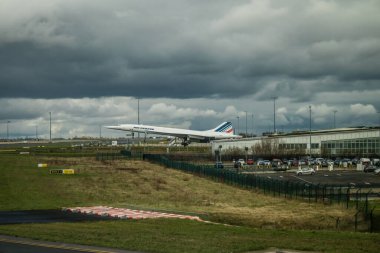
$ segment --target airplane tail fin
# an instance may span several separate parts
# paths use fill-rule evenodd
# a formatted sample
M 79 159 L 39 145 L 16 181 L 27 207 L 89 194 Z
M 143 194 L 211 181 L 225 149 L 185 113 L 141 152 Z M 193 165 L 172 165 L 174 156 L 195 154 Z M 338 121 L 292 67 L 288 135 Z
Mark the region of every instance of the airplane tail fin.
M 233 129 L 232 124 L 231 122 L 223 122 L 223 123 L 219 125 L 215 128 L 210 131 L 217 132 L 222 132 L 227 133 L 232 135 L 234 133 Z

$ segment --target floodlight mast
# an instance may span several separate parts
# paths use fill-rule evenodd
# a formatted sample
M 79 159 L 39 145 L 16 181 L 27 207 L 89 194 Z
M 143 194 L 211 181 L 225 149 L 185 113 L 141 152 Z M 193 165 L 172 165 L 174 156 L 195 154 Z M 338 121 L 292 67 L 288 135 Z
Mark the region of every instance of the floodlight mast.
M 246 133 L 245 137 L 247 138 L 248 133 L 248 129 L 247 131 L 248 127 L 248 122 L 247 124 L 248 120 L 247 122 L 248 115 L 246 110 L 245 112 L 246 116 L 246 128 L 245 135 Z
M 50 124 L 50 139 L 49 137 L 50 141 L 51 144 L 52 141 L 52 131 L 51 127 L 52 129 L 51 116 L 51 112 L 49 112 Z
M 137 98 L 138 106 L 137 114 L 138 118 L 138 125 L 140 125 L 140 115 L 139 100 L 141 99 Z M 140 141 L 139 138 L 140 138 L 140 134 L 138 131 L 138 141 Z
M 312 157 L 312 153 L 311 148 L 312 150 L 311 134 L 311 111 L 312 109 L 310 104 L 309 106 L 309 139 L 310 137 L 309 141 L 310 149 L 310 153 L 309 151 L 310 158 Z
M 251 137 L 255 136 L 254 135 L 254 115 L 252 112 L 252 136 Z
M 274 124 L 273 133 L 276 133 L 276 101 L 278 98 L 277 96 L 273 96 L 272 98 L 274 103 L 274 114 L 273 112 Z
M 235 117 L 237 118 L 237 129 L 236 132 L 238 133 L 234 133 L 238 135 L 239 133 L 239 116 Z
M 9 141 L 9 123 L 10 123 L 12 122 L 8 120 L 7 123 L 7 141 Z
M 333 111 L 334 115 L 334 130 L 336 127 L 336 113 L 339 111 L 335 110 Z

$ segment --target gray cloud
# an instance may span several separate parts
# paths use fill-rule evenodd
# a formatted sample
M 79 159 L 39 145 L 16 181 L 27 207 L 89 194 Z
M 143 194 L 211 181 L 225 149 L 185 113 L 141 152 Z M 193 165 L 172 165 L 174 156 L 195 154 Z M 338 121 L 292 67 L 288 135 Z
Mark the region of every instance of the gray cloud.
M 380 4 L 373 1 L 267 1 L 221 1 L 205 3 L 198 1 L 157 1 L 153 2 L 141 1 L 55 1 L 35 1 L 17 14 L 9 10 L 21 3 L 17 1 L 6 1 L 2 9 L 0 30 L 3 35 L 0 39 L 0 83 L 3 97 L 25 97 L 40 98 L 122 96 L 188 98 L 207 97 L 239 97 L 257 93 L 274 83 L 282 92 L 282 96 L 294 97 L 293 91 L 297 89 L 300 101 L 309 99 L 316 93 L 342 89 L 342 82 L 346 90 L 378 89 L 375 84 L 379 79 L 380 46 L 379 18 L 377 14 Z
M 208 129 L 225 120 L 230 120 L 237 124 L 237 116 L 243 119 L 246 111 L 254 114 L 254 127 L 259 132 L 273 129 L 273 110 L 271 97 L 278 96 L 278 124 L 286 130 L 308 128 L 308 117 L 301 112 L 311 104 L 314 109 L 313 127 L 318 128 L 331 128 L 332 110 L 338 110 L 339 126 L 374 125 L 379 121 L 375 110 L 380 110 L 379 94 L 380 64 L 380 2 L 367 0 L 359 1 L 303 1 L 248 0 L 232 1 L 211 1 L 159 0 L 155 1 L 125 0 L 98 1 L 90 0 L 36 0 L 27 2 L 19 0 L 3 0 L 0 12 L 0 122 L 12 120 L 13 129 L 19 133 L 33 132 L 33 125 L 45 124 L 48 111 L 54 112 L 56 127 L 55 133 L 63 135 L 97 134 L 99 124 L 136 122 L 136 109 L 134 97 L 143 98 L 142 111 L 144 123 L 200 129 Z

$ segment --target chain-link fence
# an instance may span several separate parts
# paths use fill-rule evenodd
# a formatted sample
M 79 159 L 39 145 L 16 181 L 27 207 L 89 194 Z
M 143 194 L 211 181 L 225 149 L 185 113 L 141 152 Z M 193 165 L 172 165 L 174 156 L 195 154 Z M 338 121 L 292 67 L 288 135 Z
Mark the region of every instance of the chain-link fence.
M 325 204 L 340 204 L 348 208 L 356 208 L 357 212 L 355 216 L 355 230 L 379 231 L 373 226 L 374 214 L 374 207 L 370 207 L 368 199 L 377 195 L 367 188 L 355 188 L 349 185 L 338 185 L 316 184 L 301 182 L 294 182 L 276 179 L 261 175 L 250 173 L 243 173 L 237 170 L 220 169 L 209 165 L 198 165 L 181 161 L 175 161 L 170 159 L 164 155 L 156 154 L 133 153 L 126 150 L 119 153 L 102 153 L 97 155 L 97 160 L 110 160 L 130 158 L 147 160 L 171 168 L 194 174 L 202 177 L 206 177 L 216 181 L 239 187 L 250 189 L 261 189 L 263 193 L 277 197 L 296 199 L 309 202 L 321 202 Z M 339 226 L 339 219 L 337 219 L 337 229 Z

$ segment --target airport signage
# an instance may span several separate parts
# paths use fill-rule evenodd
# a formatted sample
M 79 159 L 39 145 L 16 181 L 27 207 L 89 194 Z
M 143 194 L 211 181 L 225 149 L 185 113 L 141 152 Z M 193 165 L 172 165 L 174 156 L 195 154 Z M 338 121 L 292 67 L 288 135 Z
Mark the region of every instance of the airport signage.
M 74 169 L 51 169 L 50 172 L 50 174 L 75 174 L 75 173 Z

